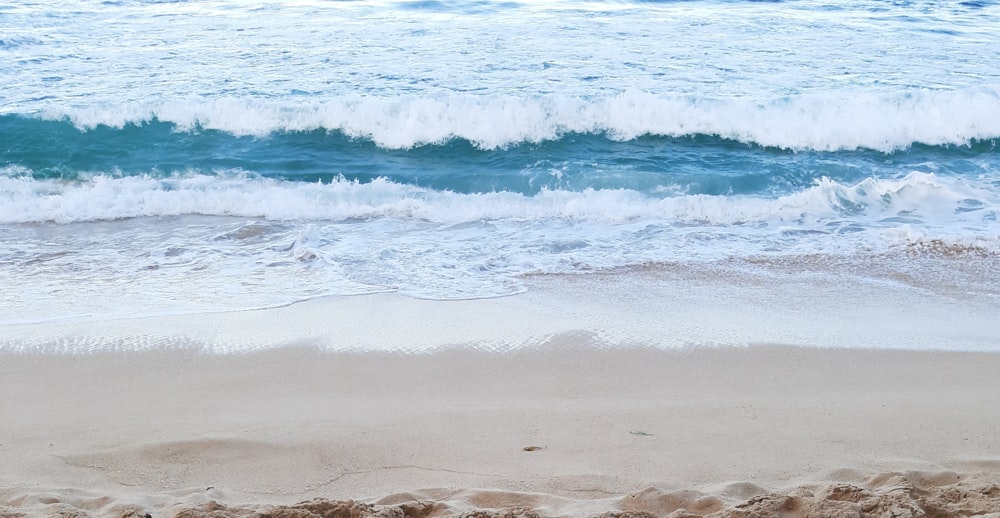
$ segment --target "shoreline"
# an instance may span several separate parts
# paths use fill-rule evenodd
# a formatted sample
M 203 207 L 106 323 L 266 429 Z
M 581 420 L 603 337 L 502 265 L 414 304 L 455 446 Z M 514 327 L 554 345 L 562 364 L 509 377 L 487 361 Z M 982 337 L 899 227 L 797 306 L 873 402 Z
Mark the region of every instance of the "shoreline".
M 778 344 L 823 348 L 927 350 L 1000 352 L 1000 329 L 994 322 L 1000 311 L 1000 296 L 993 280 L 1000 272 L 998 261 L 944 261 L 928 270 L 909 271 L 884 258 L 871 258 L 866 262 L 829 263 L 827 259 L 806 257 L 801 260 L 670 265 L 666 264 L 576 275 L 540 275 L 524 277 L 525 292 L 507 297 L 455 300 L 418 299 L 399 293 L 320 297 L 268 308 L 207 313 L 191 313 L 0 324 L 0 353 L 83 354 L 169 349 L 189 349 L 218 354 L 242 354 L 283 347 L 315 347 L 327 352 L 385 352 L 426 353 L 458 347 L 503 351 L 537 347 L 561 336 L 574 333 L 583 344 L 642 346 L 669 349 L 703 346 L 750 346 Z
M 528 292 L 513 297 L 452 301 L 415 299 L 396 293 L 315 299 L 263 310 L 0 326 L 0 460 L 0 516 L 246 516 L 272 509 L 275 515 L 325 510 L 331 516 L 600 516 L 804 516 L 897 514 L 953 516 L 1000 512 L 1000 417 L 994 396 L 1000 392 L 1000 330 L 994 323 L 1000 304 L 986 285 L 968 289 L 936 279 L 896 278 L 891 263 L 857 274 L 851 265 L 797 264 L 656 266 L 619 272 L 524 278 Z M 318 498 L 309 508 L 280 509 Z
M 128 504 L 157 516 L 171 516 L 186 508 L 206 511 L 214 500 L 236 517 L 241 506 L 291 505 L 317 497 L 397 506 L 408 499 L 434 503 L 432 517 L 483 509 L 530 507 L 543 516 L 587 516 L 626 510 L 664 516 L 683 508 L 691 515 L 747 511 L 738 505 L 794 505 L 800 514 L 882 496 L 900 506 L 902 494 L 959 508 L 1000 512 L 1000 464 L 1000 418 L 994 398 L 1000 391 L 1000 354 L 754 346 L 664 350 L 645 347 L 583 347 L 577 335 L 567 334 L 538 347 L 501 353 L 459 348 L 425 354 L 331 353 L 300 346 L 231 356 L 160 350 L 132 353 L 72 355 L 2 354 L 0 410 L 6 421 L 0 436 L 0 514 L 33 516 L 72 510 L 99 516 L 121 515 Z

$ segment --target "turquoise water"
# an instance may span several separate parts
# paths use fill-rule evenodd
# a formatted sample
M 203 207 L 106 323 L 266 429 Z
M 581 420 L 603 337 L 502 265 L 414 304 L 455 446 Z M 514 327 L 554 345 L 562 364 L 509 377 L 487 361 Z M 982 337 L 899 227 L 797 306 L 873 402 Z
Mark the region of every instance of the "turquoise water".
M 522 294 L 525 275 L 578 273 L 663 264 L 829 258 L 863 265 L 882 254 L 919 253 L 985 261 L 987 271 L 995 271 L 1000 247 L 1000 7 L 994 2 L 540 2 L 292 2 L 273 4 L 212 1 L 28 2 L 0 10 L 0 323 L 238 309 L 278 305 L 318 296 L 395 291 L 419 298 L 458 299 Z

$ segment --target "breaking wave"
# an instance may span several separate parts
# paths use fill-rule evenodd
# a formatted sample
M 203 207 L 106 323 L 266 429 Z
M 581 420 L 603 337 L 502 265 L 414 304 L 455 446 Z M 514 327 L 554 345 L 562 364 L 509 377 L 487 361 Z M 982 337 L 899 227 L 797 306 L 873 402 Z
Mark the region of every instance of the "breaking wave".
M 793 150 L 833 151 L 863 149 L 891 152 L 917 144 L 936 146 L 968 145 L 973 142 L 1000 138 L 1000 91 L 992 87 L 961 90 L 911 90 L 881 93 L 869 91 L 840 91 L 761 100 L 732 98 L 717 99 L 670 96 L 630 90 L 613 97 L 583 98 L 552 95 L 531 97 L 478 96 L 463 94 L 392 98 L 356 96 L 298 102 L 242 98 L 183 98 L 126 105 L 49 109 L 31 116 L 49 120 L 67 120 L 83 131 L 102 126 L 118 128 L 158 121 L 174 124 L 177 131 L 217 130 L 240 136 L 265 136 L 273 133 L 323 130 L 339 132 L 351 138 L 369 140 L 386 149 L 406 149 L 464 139 L 482 149 L 491 150 L 519 144 L 557 140 L 571 134 L 602 134 L 613 140 L 626 141 L 645 136 L 678 137 L 708 135 L 759 146 Z

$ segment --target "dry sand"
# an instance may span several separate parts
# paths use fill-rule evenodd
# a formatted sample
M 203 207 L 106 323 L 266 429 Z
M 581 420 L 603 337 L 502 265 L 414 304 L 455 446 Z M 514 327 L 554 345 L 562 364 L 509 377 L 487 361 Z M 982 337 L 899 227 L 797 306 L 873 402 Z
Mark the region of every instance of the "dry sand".
M 0 516 L 253 516 L 441 516 L 465 513 L 469 516 L 703 516 L 1000 516 L 1000 354 L 887 351 L 778 347 L 611 350 L 585 346 L 589 337 L 568 333 L 536 347 L 502 353 L 457 349 L 417 355 L 325 353 L 301 347 L 239 355 L 209 355 L 180 351 L 80 355 L 0 355 Z

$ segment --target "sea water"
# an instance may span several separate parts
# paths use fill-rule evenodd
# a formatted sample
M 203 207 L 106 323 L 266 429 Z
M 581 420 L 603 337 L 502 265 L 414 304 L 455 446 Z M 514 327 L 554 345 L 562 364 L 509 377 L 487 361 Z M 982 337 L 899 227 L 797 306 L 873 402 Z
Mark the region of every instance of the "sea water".
M 90 321 L 275 307 L 309 299 L 388 292 L 433 301 L 527 295 L 540 278 L 660 270 L 684 280 L 686 272 L 714 271 L 723 279 L 758 274 L 839 275 L 1000 306 L 1000 4 L 992 1 L 610 1 L 576 2 L 436 1 L 49 0 L 0 5 L 0 328 L 50 321 Z

